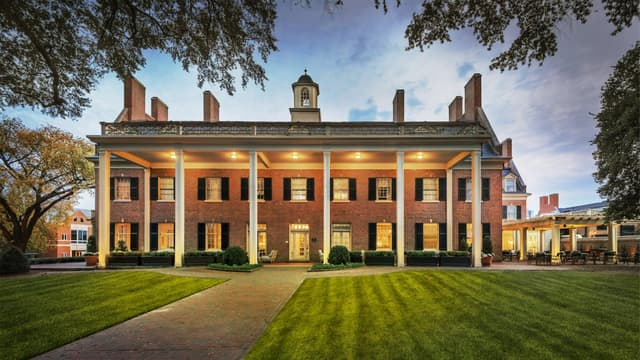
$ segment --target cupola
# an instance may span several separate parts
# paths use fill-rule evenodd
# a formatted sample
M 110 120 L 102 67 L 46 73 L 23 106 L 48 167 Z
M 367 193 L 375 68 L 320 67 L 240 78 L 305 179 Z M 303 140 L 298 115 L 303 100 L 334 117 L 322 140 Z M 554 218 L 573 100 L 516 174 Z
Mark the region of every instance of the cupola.
M 292 88 L 294 100 L 293 106 L 290 110 L 291 117 L 291 121 L 296 122 L 321 122 L 320 110 L 318 106 L 319 86 L 318 84 L 314 82 L 310 75 L 307 74 L 307 69 L 305 69 L 304 74 L 300 76 L 297 82 L 292 83 Z

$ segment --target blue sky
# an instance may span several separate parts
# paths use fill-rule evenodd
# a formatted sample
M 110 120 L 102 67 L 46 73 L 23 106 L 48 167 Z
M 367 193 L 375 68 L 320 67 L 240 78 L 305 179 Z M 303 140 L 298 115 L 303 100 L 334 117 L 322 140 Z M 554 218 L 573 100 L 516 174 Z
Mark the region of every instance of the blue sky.
M 371 1 L 345 1 L 346 5 L 334 11 L 326 11 L 323 0 L 311 1 L 311 7 L 295 5 L 296 1 L 280 1 L 275 33 L 279 51 L 272 54 L 265 65 L 268 78 L 264 91 L 251 83 L 243 90 L 238 82 L 236 95 L 229 96 L 214 84 L 206 84 L 200 90 L 194 72 L 186 73 L 166 55 L 148 51 L 148 65 L 135 75 L 146 86 L 147 112 L 150 112 L 149 98 L 156 95 L 169 105 L 169 120 L 202 120 L 202 90 L 212 90 L 221 103 L 220 120 L 287 121 L 292 100 L 291 85 L 306 68 L 320 87 L 319 103 L 323 121 L 391 120 L 391 102 L 396 89 L 405 89 L 405 117 L 407 121 L 448 120 L 448 105 L 455 96 L 463 95 L 463 88 L 470 75 L 477 72 L 483 75 L 483 107 L 499 139 L 512 138 L 514 159 L 532 195 L 529 200 L 529 210 L 538 210 L 538 196 L 559 192 L 561 207 L 600 201 L 592 175 L 595 169 L 590 142 L 596 131 L 592 113 L 598 113 L 600 89 L 611 72 L 611 68 L 640 35 L 638 23 L 614 37 L 610 36 L 614 26 L 608 24 L 600 7 L 584 25 L 573 21 L 566 21 L 558 25 L 559 49 L 555 56 L 547 59 L 542 67 L 536 65 L 509 72 L 489 71 L 489 61 L 506 46 L 497 46 L 489 52 L 479 45 L 469 30 L 456 32 L 451 43 L 439 44 L 423 51 L 405 51 L 404 32 L 413 12 L 418 10 L 419 1 L 404 1 L 400 8 L 391 7 L 386 15 L 374 8 Z M 122 108 L 123 85 L 111 74 L 102 79 L 92 95 L 92 105 L 78 121 L 53 119 L 27 109 L 7 109 L 6 114 L 21 117 L 30 127 L 47 123 L 64 128 L 81 137 L 100 132 L 99 121 L 113 121 Z M 84 195 L 78 206 L 93 209 L 92 195 Z

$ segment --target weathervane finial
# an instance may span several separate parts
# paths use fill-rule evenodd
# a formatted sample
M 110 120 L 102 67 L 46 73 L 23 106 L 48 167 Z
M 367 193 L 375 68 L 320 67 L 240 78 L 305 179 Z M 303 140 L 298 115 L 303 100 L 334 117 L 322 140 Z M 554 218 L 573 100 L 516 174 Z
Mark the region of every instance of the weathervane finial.
M 304 72 L 306 76 L 307 74 L 307 70 L 305 67 Z

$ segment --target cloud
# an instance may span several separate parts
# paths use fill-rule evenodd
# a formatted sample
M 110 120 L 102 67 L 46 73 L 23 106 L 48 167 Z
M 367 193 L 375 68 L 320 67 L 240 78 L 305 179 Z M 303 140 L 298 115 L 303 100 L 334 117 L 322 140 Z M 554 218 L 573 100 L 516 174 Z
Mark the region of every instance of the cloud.
M 469 73 L 475 69 L 472 63 L 468 62 L 464 62 L 464 63 L 458 66 L 457 67 L 456 71 L 457 71 L 458 78 L 464 78 L 468 77 Z
M 348 121 L 356 122 L 359 121 L 368 121 L 385 120 L 389 120 L 392 112 L 386 111 L 378 111 L 378 107 L 372 98 L 369 98 L 366 103 L 366 107 L 362 108 L 353 108 L 349 110 Z

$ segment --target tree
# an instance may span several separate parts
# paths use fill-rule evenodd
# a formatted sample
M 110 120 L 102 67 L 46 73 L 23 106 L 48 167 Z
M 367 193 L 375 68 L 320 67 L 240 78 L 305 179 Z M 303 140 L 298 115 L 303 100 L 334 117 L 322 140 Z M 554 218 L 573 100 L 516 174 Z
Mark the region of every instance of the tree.
M 48 115 L 66 118 L 79 117 L 89 105 L 88 95 L 105 73 L 113 71 L 122 79 L 144 66 L 146 62 L 145 50 L 156 50 L 168 54 L 188 72 L 194 66 L 197 70 L 199 87 L 205 82 L 218 83 L 221 89 L 233 94 L 235 90 L 235 72 L 239 67 L 242 87 L 251 81 L 262 86 L 267 77 L 263 68 L 253 57 L 256 52 L 265 63 L 270 52 L 277 50 L 273 36 L 276 7 L 274 0 L 237 1 L 233 0 L 179 0 L 169 1 L 113 0 L 76 1 L 70 0 L 5 0 L 0 8 L 0 82 L 0 109 L 10 106 L 29 106 Z
M 640 218 L 640 42 L 636 42 L 635 46 L 626 53 L 614 68 L 613 72 L 603 87 L 601 95 L 601 111 L 595 116 L 599 130 L 592 143 L 596 145 L 597 149 L 593 154 L 597 167 L 594 177 L 597 182 L 601 184 L 598 190 L 599 194 L 608 199 L 608 206 L 605 213 L 609 220 L 635 219 Z
M 84 158 L 92 153 L 92 146 L 82 139 L 76 138 L 71 134 L 55 127 L 48 126 L 33 130 L 25 127 L 18 119 L 4 119 L 0 124 L 0 138 L 4 140 L 0 144 L 0 232 L 5 239 L 24 252 L 39 221 L 54 208 L 64 208 L 65 203 L 73 202 L 78 192 L 91 187 L 94 181 L 94 172 L 92 164 Z

